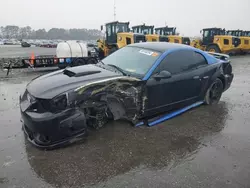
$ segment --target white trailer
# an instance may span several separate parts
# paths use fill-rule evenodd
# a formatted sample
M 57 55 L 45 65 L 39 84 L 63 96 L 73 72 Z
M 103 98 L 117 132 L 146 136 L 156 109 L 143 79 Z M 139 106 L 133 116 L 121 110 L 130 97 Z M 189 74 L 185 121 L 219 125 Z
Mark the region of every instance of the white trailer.
M 94 49 L 92 49 L 90 50 L 87 43 L 74 41 L 67 41 L 63 42 L 60 42 L 57 46 L 56 53 L 56 57 L 57 57 L 59 61 L 58 63 L 58 67 L 62 69 L 68 66 L 76 66 L 88 64 L 94 64 L 98 62 L 97 53 L 96 54 Z

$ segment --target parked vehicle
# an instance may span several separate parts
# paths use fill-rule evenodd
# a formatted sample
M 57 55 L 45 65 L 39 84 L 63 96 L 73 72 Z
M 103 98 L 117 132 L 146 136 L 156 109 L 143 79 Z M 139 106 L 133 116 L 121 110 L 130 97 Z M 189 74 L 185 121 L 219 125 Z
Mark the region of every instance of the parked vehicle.
M 23 47 L 30 47 L 32 45 L 27 42 L 22 42 L 21 45 Z
M 188 109 L 203 104 L 212 105 L 218 103 L 221 97 L 223 92 L 229 88 L 233 80 L 232 67 L 229 60 L 229 56 L 221 54 L 209 53 L 200 50 L 187 45 L 161 42 L 144 42 L 129 45 L 118 50 L 105 58 L 97 64 L 80 66 L 57 71 L 37 78 L 29 83 L 24 93 L 20 98 L 20 107 L 23 124 L 23 129 L 26 134 L 29 141 L 37 147 L 50 149 L 71 143 L 81 138 L 86 137 L 89 125 L 97 129 L 102 127 L 110 120 L 126 119 L 136 126 L 143 125 L 153 126 Z M 159 114 L 172 113 L 167 115 L 159 116 Z
M 56 48 L 57 47 L 57 43 L 55 43 L 52 41 L 45 41 L 47 42 L 44 41 L 43 43 L 39 45 L 39 47 L 52 48 Z
M 226 35 L 226 31 L 225 29 L 217 28 L 206 28 L 200 31 L 202 34 L 202 38 L 201 40 L 197 39 L 192 41 L 191 46 L 195 47 L 199 49 L 211 52 L 217 53 L 236 54 L 239 52 L 240 52 L 240 48 L 239 48 L 241 41 L 239 37 Z

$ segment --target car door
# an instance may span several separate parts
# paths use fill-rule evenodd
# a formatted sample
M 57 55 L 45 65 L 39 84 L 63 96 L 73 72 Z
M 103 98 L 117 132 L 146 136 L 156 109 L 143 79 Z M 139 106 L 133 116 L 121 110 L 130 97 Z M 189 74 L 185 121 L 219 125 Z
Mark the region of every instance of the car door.
M 198 61 L 196 57 L 198 53 L 191 50 L 180 50 L 171 53 L 165 57 L 158 67 L 155 70 L 150 78 L 147 83 L 148 105 L 148 115 L 159 113 L 183 107 L 191 104 L 195 102 L 198 98 L 201 92 L 202 85 L 201 82 L 201 77 L 204 71 L 203 69 L 198 67 L 202 66 L 200 61 Z M 162 71 L 167 71 L 171 73 L 171 78 L 157 80 L 153 77 Z M 203 67 L 205 62 L 203 61 Z

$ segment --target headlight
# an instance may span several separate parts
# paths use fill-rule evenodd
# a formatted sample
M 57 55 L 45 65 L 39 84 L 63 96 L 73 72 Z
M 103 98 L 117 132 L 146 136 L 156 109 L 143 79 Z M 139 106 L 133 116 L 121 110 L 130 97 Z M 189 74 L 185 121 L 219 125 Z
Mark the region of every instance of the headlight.
M 52 99 L 51 104 L 52 110 L 55 111 L 60 111 L 65 110 L 68 106 L 68 93 L 67 93 L 60 95 Z

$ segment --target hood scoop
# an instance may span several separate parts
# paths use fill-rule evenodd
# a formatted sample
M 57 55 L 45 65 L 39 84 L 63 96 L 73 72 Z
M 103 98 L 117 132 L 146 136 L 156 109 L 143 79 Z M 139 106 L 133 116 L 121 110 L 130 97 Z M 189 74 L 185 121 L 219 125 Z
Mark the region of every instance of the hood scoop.
M 71 77 L 78 77 L 85 76 L 98 73 L 102 72 L 100 70 L 96 70 L 82 71 L 75 71 L 67 69 L 66 68 L 63 72 L 63 74 L 68 76 Z

